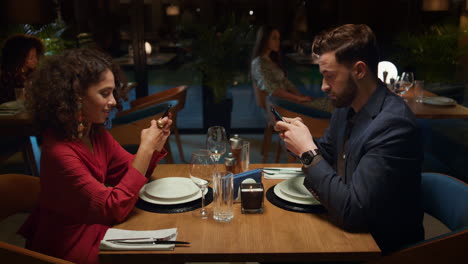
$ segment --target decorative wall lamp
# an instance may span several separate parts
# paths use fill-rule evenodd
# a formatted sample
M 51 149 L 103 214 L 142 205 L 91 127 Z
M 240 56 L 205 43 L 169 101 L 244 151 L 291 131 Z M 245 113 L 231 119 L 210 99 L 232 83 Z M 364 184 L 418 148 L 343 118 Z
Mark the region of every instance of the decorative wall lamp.
M 450 4 L 450 0 L 423 0 L 422 3 L 422 10 L 425 11 L 445 11 L 449 10 Z
M 170 5 L 166 8 L 166 14 L 169 16 L 176 16 L 180 14 L 180 10 L 179 6 L 177 6 L 172 4 Z

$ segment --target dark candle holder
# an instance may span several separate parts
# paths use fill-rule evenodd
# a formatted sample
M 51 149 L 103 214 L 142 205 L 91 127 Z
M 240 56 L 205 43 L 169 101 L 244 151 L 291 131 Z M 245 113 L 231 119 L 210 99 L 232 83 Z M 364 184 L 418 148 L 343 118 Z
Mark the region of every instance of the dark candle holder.
M 264 188 L 262 183 L 242 183 L 240 193 L 241 191 L 241 201 L 242 213 L 244 214 L 259 213 L 263 213 Z

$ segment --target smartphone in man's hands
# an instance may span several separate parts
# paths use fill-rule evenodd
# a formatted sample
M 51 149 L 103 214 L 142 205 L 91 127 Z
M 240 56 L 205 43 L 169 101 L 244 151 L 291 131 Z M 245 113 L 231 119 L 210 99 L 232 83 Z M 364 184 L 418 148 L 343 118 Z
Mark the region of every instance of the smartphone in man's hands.
M 273 114 L 277 122 L 278 121 L 283 121 L 284 123 L 284 119 L 283 118 L 273 106 L 272 107 L 271 105 L 270 110 Z

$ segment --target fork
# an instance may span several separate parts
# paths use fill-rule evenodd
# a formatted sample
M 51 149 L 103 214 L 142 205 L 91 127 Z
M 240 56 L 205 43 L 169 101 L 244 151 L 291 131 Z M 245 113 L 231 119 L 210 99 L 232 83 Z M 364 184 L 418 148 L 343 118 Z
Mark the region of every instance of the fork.
M 176 233 L 174 233 L 165 237 L 157 238 L 150 237 L 134 238 L 124 238 L 114 239 L 110 239 L 104 240 L 109 242 L 118 241 L 135 240 L 139 240 L 152 239 L 155 241 L 168 241 L 175 237 Z

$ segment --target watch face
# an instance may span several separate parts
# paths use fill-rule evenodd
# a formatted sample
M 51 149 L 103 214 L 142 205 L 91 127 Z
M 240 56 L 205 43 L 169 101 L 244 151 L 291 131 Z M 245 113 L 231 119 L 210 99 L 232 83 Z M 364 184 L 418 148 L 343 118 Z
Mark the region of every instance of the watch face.
M 303 164 L 307 164 L 307 165 L 311 163 L 313 159 L 314 155 L 313 157 L 310 152 L 306 152 L 302 154 L 301 159 L 301 160 Z

